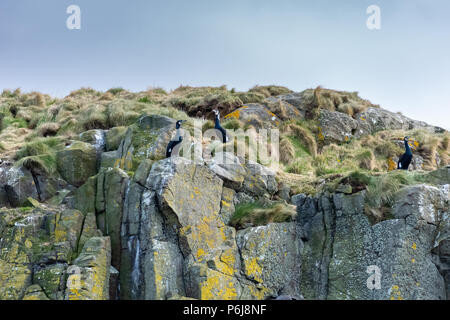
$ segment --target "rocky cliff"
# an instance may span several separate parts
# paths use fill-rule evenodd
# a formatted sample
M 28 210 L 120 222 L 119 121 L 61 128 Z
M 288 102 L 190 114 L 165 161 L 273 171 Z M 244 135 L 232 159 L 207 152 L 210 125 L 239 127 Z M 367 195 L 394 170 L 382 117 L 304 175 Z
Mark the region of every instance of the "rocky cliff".
M 355 94 L 318 89 L 295 93 L 280 87 L 256 87 L 247 93 L 193 91 L 182 88 L 170 95 L 162 92 L 145 93 L 156 102 L 148 110 L 140 107 L 148 104 L 142 95 L 119 91 L 117 97 L 93 94 L 75 100 L 66 98 L 51 105 L 34 106 L 29 96 L 7 92 L 0 101 L 3 106 L 3 150 L 0 168 L 0 299 L 48 300 L 109 299 L 371 299 L 448 299 L 450 295 L 450 259 L 449 194 L 450 176 L 448 134 L 445 130 L 392 113 L 359 98 Z M 193 121 L 193 117 L 214 108 L 222 112 L 227 128 L 276 128 L 281 130 L 281 166 L 275 171 L 259 158 L 255 161 L 223 151 L 204 152 L 206 142 L 190 138 L 184 141 L 201 155 L 194 159 L 178 156 L 164 159 L 166 145 L 174 133 L 176 120 L 182 118 Z M 391 171 L 389 165 L 401 151 L 397 139 L 410 131 L 416 139 L 415 160 L 411 172 Z M 41 110 L 54 119 L 33 125 L 31 117 L 24 127 L 18 124 L 30 108 Z M 113 122 L 110 109 L 118 110 L 116 104 L 136 106 L 126 123 Z M 65 131 L 67 117 L 80 124 Z M 201 119 L 203 130 L 211 126 L 207 119 Z M 49 123 L 55 123 L 56 132 L 49 134 Z M 26 138 L 15 136 L 22 129 Z M 186 130 L 196 130 L 188 124 Z

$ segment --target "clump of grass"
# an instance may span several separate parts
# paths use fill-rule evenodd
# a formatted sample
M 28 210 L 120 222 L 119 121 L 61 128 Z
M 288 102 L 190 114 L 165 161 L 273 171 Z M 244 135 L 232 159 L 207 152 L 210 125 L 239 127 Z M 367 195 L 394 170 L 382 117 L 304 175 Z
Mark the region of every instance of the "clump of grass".
M 42 124 L 41 124 L 38 129 L 39 134 L 43 137 L 52 136 L 58 135 L 57 134 L 61 127 L 60 124 L 53 122 L 47 122 Z
M 107 91 L 108 92 L 114 95 L 118 95 L 117 94 L 122 92 L 126 90 L 121 87 L 114 87 L 116 88 L 112 88 Z
M 56 168 L 56 153 L 64 147 L 64 139 L 57 137 L 50 138 L 39 138 L 31 142 L 27 143 L 19 150 L 17 152 L 15 157 L 17 161 L 17 166 L 22 166 L 37 174 L 55 175 L 57 171 Z
M 249 203 L 243 203 L 237 205 L 230 224 L 236 228 L 241 229 L 250 226 L 257 226 L 266 225 L 270 223 L 279 223 L 292 221 L 296 214 L 295 206 L 279 203 L 269 205 L 265 206 L 259 202 L 253 202 Z
M 213 129 L 215 126 L 214 122 L 210 120 L 206 120 L 202 125 L 202 131 L 203 133 L 210 129 Z
M 155 103 L 155 101 L 149 97 L 147 96 L 145 96 L 141 98 L 138 101 L 138 102 L 143 103 Z
M 235 118 L 231 118 L 231 119 L 226 121 L 221 125 L 226 129 L 232 130 L 236 130 L 240 129 L 243 126 L 241 121 Z
M 31 156 L 25 157 L 19 160 L 16 164 L 16 166 L 25 168 L 29 170 L 35 174 L 42 175 L 49 175 L 51 176 L 55 174 L 57 170 L 56 160 L 54 154 L 46 154 L 35 156 Z
M 68 97 L 72 97 L 85 96 L 87 95 L 98 96 L 102 94 L 98 92 L 94 89 L 88 87 L 84 87 L 77 90 L 71 92 Z
M 304 144 L 307 149 L 309 153 L 313 158 L 317 156 L 317 143 L 310 131 L 301 126 L 297 124 L 289 124 L 285 129 L 285 134 L 288 136 L 293 136 L 298 139 Z
M 301 174 L 306 174 L 312 171 L 311 160 L 310 158 L 298 158 L 294 160 L 287 166 L 286 170 L 288 173 Z
M 133 111 L 129 103 L 125 104 L 121 103 L 112 103 L 107 106 L 106 110 L 107 118 L 107 126 L 108 128 L 121 126 L 125 126 L 130 125 L 137 120 L 140 115 L 138 112 Z
M 375 157 L 371 149 L 365 149 L 367 150 L 362 150 L 356 157 L 356 158 L 359 162 L 359 167 L 362 169 L 368 170 L 370 171 L 374 170 L 374 169 L 376 165 L 375 161 L 376 161 Z
M 277 118 L 279 118 L 284 121 L 289 119 L 289 117 L 287 109 L 285 104 L 280 98 L 280 100 L 272 102 L 269 102 L 267 105 L 268 109 L 273 113 L 279 117 Z
M 376 223 L 389 218 L 390 210 L 394 202 L 395 193 L 405 186 L 415 184 L 422 181 L 420 175 L 416 175 L 402 170 L 394 171 L 389 173 L 374 177 L 370 181 L 367 187 L 367 193 L 365 198 L 366 204 L 366 212 L 371 220 L 371 221 Z
M 44 154 L 50 154 L 56 152 L 64 147 L 64 142 L 62 138 L 56 137 L 52 137 L 50 138 L 38 138 L 31 142 L 25 144 L 16 154 L 16 160 L 19 160 L 25 157 L 34 156 L 38 156 Z
M 268 97 L 275 96 L 292 93 L 292 91 L 286 87 L 271 85 L 266 86 L 262 86 L 256 85 L 247 92 L 252 93 L 258 93 L 262 95 L 267 98 Z
M 79 119 L 81 125 L 84 130 L 101 129 L 108 129 L 108 121 L 105 107 L 101 105 L 91 105 L 91 106 L 81 111 Z
M 254 103 L 262 103 L 265 99 L 266 98 L 263 94 L 256 92 L 239 92 L 235 94 L 243 103 L 243 104 Z
M 370 101 L 362 99 L 358 96 L 358 92 L 349 92 L 326 89 L 319 86 L 314 89 L 309 89 L 304 91 L 303 94 L 307 103 L 307 108 L 306 117 L 309 119 L 316 119 L 320 113 L 320 109 L 345 113 L 353 117 L 371 107 L 380 107 L 377 105 L 373 105 Z
M 366 173 L 363 172 L 359 170 L 355 170 L 350 173 L 346 176 L 338 181 L 338 184 L 347 184 L 351 186 L 352 188 L 352 193 L 356 193 L 366 189 L 370 185 L 372 181 L 372 177 Z
M 295 151 L 294 147 L 292 143 L 288 138 L 284 137 L 283 137 L 280 142 L 279 146 L 280 150 L 280 159 L 282 163 L 287 164 L 291 164 L 295 157 Z

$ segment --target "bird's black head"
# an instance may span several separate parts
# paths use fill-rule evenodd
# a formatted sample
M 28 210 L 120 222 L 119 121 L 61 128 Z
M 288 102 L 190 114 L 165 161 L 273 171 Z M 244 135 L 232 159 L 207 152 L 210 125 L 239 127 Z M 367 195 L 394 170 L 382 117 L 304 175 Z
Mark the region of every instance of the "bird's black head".
M 404 141 L 407 141 L 405 142 L 409 141 L 409 137 L 407 136 L 405 136 L 404 139 Z
M 219 111 L 214 109 L 213 112 L 215 115 L 215 117 L 219 117 L 220 115 Z
M 185 123 L 185 120 L 178 120 L 176 123 L 176 129 L 179 129 L 181 126 L 184 121 Z

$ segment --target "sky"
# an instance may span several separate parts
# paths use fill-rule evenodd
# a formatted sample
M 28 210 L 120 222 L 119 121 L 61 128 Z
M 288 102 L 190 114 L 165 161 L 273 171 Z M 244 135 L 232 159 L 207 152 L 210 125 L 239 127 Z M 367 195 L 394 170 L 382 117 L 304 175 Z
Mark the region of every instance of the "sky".
M 326 88 L 359 92 L 361 97 L 394 112 L 399 111 L 412 118 L 450 129 L 450 1 L 442 0 L 240 0 L 0 0 L 0 90 L 20 87 L 24 92 L 37 91 L 61 97 L 80 87 L 91 87 L 101 91 L 118 86 L 133 91 L 141 91 L 151 87 L 161 87 L 170 90 L 182 85 L 199 86 L 223 86 L 245 91 L 256 85 L 283 85 L 297 92 L 320 85 Z M 81 11 L 81 30 L 67 29 L 66 22 L 70 15 L 65 12 L 70 5 L 78 5 Z M 366 24 L 369 15 L 366 10 L 371 4 L 380 7 L 381 30 L 369 30 Z

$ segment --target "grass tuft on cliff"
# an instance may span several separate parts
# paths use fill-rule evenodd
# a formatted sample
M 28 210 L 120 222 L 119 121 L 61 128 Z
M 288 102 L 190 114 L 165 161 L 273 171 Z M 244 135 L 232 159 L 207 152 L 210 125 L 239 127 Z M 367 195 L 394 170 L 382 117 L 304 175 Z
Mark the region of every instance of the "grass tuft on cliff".
M 295 206 L 279 203 L 271 204 L 266 206 L 259 202 L 251 202 L 249 203 L 244 203 L 238 204 L 235 208 L 235 212 L 231 220 L 231 225 L 238 229 L 242 229 L 249 225 L 255 226 L 266 225 L 270 223 L 279 223 L 292 221 L 296 214 Z

